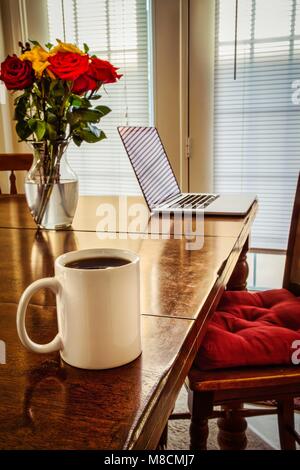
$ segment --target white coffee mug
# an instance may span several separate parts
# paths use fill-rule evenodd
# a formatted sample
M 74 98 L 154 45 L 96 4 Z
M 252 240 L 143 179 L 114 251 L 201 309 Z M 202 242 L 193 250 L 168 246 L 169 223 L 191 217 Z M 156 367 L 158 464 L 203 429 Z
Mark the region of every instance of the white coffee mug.
M 55 277 L 41 279 L 34 282 L 25 290 L 20 299 L 17 314 L 17 328 L 20 339 L 25 347 L 37 353 L 47 353 L 59 350 L 63 360 L 73 366 L 86 369 L 103 369 L 117 367 L 130 362 L 137 358 L 141 353 L 140 312 L 140 284 L 139 257 L 134 253 L 129 251 L 116 249 L 89 249 L 66 253 L 57 258 L 55 262 Z M 26 310 L 32 295 L 40 289 L 46 287 L 50 288 L 56 295 L 58 326 L 58 333 L 50 343 L 44 345 L 33 342 L 28 336 L 25 325 Z M 128 264 L 104 269 L 79 269 L 65 266 L 72 262 L 84 259 L 99 257 L 127 259 Z

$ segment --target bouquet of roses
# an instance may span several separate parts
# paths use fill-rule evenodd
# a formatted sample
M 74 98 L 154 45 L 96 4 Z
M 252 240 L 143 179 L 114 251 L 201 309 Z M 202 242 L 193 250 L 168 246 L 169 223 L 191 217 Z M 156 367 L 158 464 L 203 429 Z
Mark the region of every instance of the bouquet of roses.
M 65 227 L 70 225 L 76 206 L 78 195 L 77 178 L 64 161 L 63 157 L 70 140 L 79 146 L 84 142 L 93 143 L 100 141 L 106 137 L 98 125 L 101 119 L 111 111 L 107 106 L 97 104 L 100 97 L 99 90 L 103 85 L 116 82 L 121 76 L 110 62 L 89 54 L 89 48 L 85 44 L 83 51 L 75 45 L 57 41 L 57 45 L 48 44 L 44 47 L 35 41 L 31 41 L 32 45 L 19 43 L 21 50 L 21 56 L 8 56 L 1 65 L 0 78 L 5 84 L 7 89 L 13 92 L 20 91 L 14 101 L 15 109 L 16 131 L 21 141 L 28 141 L 34 153 L 33 164 L 25 179 L 25 193 L 30 210 L 38 226 L 48 228 Z M 72 201 L 66 199 L 71 192 L 63 189 L 63 184 L 70 184 L 71 180 L 75 180 Z M 53 190 L 56 186 L 59 191 Z
M 116 82 L 121 76 L 110 62 L 89 54 L 89 47 L 84 44 L 84 50 L 79 49 L 76 45 L 65 43 L 57 40 L 58 45 L 47 44 L 45 48 L 35 41 L 30 41 L 33 45 L 32 50 L 28 42 L 24 46 L 20 42 L 21 56 L 8 56 L 1 65 L 0 78 L 5 84 L 8 90 L 19 90 L 23 91 L 15 99 L 15 109 L 16 131 L 21 140 L 42 141 L 68 141 L 72 139 L 76 145 L 80 146 L 83 141 L 90 143 L 97 142 L 105 138 L 105 134 L 97 126 L 103 116 L 107 115 L 111 110 L 106 106 L 97 105 L 93 107 L 92 102 L 99 100 L 100 96 L 98 92 L 102 85 Z

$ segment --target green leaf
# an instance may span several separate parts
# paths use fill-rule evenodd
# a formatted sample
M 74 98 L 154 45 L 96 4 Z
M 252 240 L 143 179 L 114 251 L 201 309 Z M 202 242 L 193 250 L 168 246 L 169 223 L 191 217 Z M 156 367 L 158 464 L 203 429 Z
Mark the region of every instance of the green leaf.
M 25 117 L 27 113 L 27 108 L 29 107 L 28 96 L 25 92 L 24 94 L 23 94 L 17 98 L 14 116 L 14 119 L 20 121 L 24 120 Z
M 73 94 L 72 95 L 70 98 L 70 105 L 73 106 L 80 107 L 81 105 L 81 101 L 82 101 L 80 96 Z
M 74 133 L 73 136 L 73 140 L 76 146 L 80 147 L 81 143 L 82 145 L 83 139 L 81 137 Z
M 35 40 L 31 40 L 29 39 L 30 42 L 35 46 L 41 46 L 39 42 Z
M 35 118 L 30 118 L 28 121 L 28 125 L 32 131 L 35 131 L 37 126 L 37 119 Z
M 89 100 L 98 100 L 103 96 L 99 94 L 95 94 L 93 95 L 90 97 L 89 96 Z
M 18 121 L 16 125 L 16 131 L 21 140 L 26 140 L 32 133 L 32 131 L 26 121 Z
M 100 141 L 106 138 L 106 136 L 103 131 L 100 130 L 95 127 L 97 126 L 89 126 L 89 128 L 81 129 L 79 135 L 85 142 L 90 143 L 95 143 Z
M 75 113 L 78 113 L 82 121 L 87 122 L 91 122 L 96 123 L 100 121 L 101 117 L 101 113 L 99 110 L 93 109 L 85 109 L 79 108 L 81 109 L 76 110 Z
M 17 97 L 14 99 L 14 105 L 17 105 L 20 100 L 23 96 L 24 95 L 21 95 Z
M 46 125 L 46 129 L 48 136 L 50 140 L 56 140 L 57 138 L 57 134 L 55 126 L 47 122 Z
M 106 106 L 103 106 L 99 105 L 101 106 L 97 106 L 93 109 L 96 109 L 101 112 L 101 117 L 103 117 L 111 112 L 111 109 L 110 108 Z
M 45 43 L 45 47 L 50 50 L 53 46 L 53 43 L 52 45 L 49 41 L 46 45 Z
M 89 48 L 87 44 L 85 43 L 83 44 L 84 52 L 87 54 L 89 52 Z
M 36 128 L 35 133 L 38 141 L 41 141 L 43 138 L 45 134 L 47 129 L 45 121 L 37 120 L 36 123 Z
M 38 141 L 42 140 L 45 134 L 46 130 L 46 125 L 45 121 L 40 120 L 35 118 L 30 118 L 28 121 L 28 125 L 32 132 L 34 132 Z
M 80 107 L 89 108 L 92 106 L 90 102 L 87 98 L 79 96 L 79 95 L 72 94 L 71 98 L 70 99 L 70 105 L 77 107 Z
M 91 132 L 87 130 L 82 130 L 84 131 L 81 131 L 80 135 L 85 142 L 90 143 L 94 143 L 98 142 L 98 137 L 97 137 Z
M 69 123 L 73 126 L 81 122 L 87 123 L 88 122 L 98 123 L 100 120 L 102 116 L 100 111 L 95 109 L 79 108 L 75 109 L 74 109 L 68 113 L 67 118 Z
M 89 100 L 89 99 L 83 97 L 83 98 L 81 99 L 82 107 L 87 108 L 91 108 L 92 105 L 91 104 Z
M 50 124 L 55 124 L 57 121 L 57 116 L 53 113 L 49 111 L 48 110 L 46 117 L 47 122 L 52 123 Z
M 18 106 L 16 106 L 14 114 L 14 120 L 21 121 L 19 120 L 24 120 L 24 119 L 26 115 L 26 106 L 20 103 Z

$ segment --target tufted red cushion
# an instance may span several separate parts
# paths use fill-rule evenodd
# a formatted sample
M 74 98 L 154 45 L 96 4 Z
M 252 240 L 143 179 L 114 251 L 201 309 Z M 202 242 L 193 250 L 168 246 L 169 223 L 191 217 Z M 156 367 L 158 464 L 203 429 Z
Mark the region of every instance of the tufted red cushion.
M 300 297 L 296 297 L 284 288 L 256 293 L 250 293 L 245 291 L 233 292 L 227 291 L 224 295 L 209 325 L 208 330 L 195 360 L 195 364 L 202 369 L 212 369 L 245 366 L 290 364 L 293 351 L 292 344 L 295 340 L 300 340 Z

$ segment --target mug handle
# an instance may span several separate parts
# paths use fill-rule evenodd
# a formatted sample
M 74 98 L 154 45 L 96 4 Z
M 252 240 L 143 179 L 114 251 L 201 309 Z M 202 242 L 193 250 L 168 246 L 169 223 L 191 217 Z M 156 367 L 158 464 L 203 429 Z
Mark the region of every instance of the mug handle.
M 29 302 L 33 294 L 39 290 L 43 288 L 50 288 L 56 295 L 59 291 L 60 287 L 59 281 L 54 277 L 49 277 L 38 280 L 29 285 L 23 293 L 20 299 L 17 311 L 17 329 L 19 337 L 24 346 L 28 349 L 33 351 L 37 353 L 48 353 L 56 351 L 63 349 L 63 344 L 59 332 L 52 341 L 46 344 L 39 344 L 32 341 L 28 336 L 25 324 L 26 313 Z

